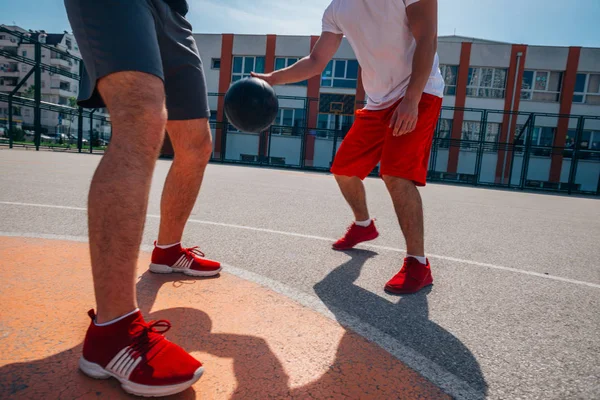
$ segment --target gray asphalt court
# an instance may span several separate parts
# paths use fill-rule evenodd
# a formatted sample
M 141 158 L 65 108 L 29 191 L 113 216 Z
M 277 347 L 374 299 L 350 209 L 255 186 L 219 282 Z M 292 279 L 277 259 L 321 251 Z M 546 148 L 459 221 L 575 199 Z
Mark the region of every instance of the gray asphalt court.
M 421 188 L 425 212 L 426 250 L 432 265 L 435 286 L 414 296 L 386 295 L 382 286 L 401 267 L 404 244 L 391 201 L 381 180 L 369 177 L 365 182 L 371 215 L 376 218 L 381 237 L 350 252 L 334 252 L 330 243 L 342 234 L 353 218 L 330 174 L 229 165 L 209 164 L 203 187 L 185 232 L 184 245 L 199 246 L 209 257 L 223 262 L 224 271 L 255 281 L 331 318 L 371 340 L 455 398 L 526 399 L 600 399 L 600 199 L 434 184 Z M 97 155 L 9 150 L 0 150 L 0 237 L 9 235 L 87 240 L 87 193 L 93 172 L 101 158 Z M 160 193 L 171 161 L 159 159 L 155 172 L 143 242 L 146 249 L 157 237 L 160 210 Z M 82 313 L 91 306 L 82 303 Z

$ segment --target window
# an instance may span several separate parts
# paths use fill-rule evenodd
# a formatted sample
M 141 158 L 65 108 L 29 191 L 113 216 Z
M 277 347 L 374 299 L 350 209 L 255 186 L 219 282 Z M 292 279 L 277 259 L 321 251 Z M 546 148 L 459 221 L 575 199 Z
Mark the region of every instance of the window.
M 71 40 L 67 39 L 66 40 L 66 45 L 69 50 L 73 49 L 72 48 L 72 44 Z
M 275 58 L 275 70 L 279 70 L 290 66 L 296 63 L 299 59 L 298 57 L 279 57 Z M 305 81 L 294 83 L 288 84 L 291 85 L 307 86 L 308 82 L 309 81 Z
M 22 51 L 22 55 L 23 57 L 27 57 L 27 51 L 23 50 L 25 51 Z
M 21 68 L 22 72 L 27 72 L 28 70 L 28 65 L 26 64 L 22 64 Z
M 473 68 L 469 68 L 467 88 L 467 96 L 489 98 L 504 98 L 505 92 L 507 69 L 487 68 L 475 67 Z
M 43 79 L 41 83 L 41 88 L 45 88 L 46 87 L 46 83 Z
M 328 129 L 332 130 L 336 129 L 341 130 L 346 130 L 350 128 L 354 120 L 354 115 L 339 115 L 339 121 L 336 128 L 336 115 L 334 114 L 321 113 L 318 115 L 317 128 L 320 129 Z
M 534 127 L 531 139 L 531 145 L 534 146 L 548 147 L 552 147 L 554 138 L 555 128 L 551 127 Z
M 445 87 L 444 94 L 447 95 L 456 95 L 456 90 L 457 78 L 458 66 L 454 65 L 440 65 L 440 70 L 445 83 Z
M 221 63 L 221 59 L 219 58 L 212 58 L 211 61 L 211 69 L 216 69 L 216 70 L 220 69 Z
M 585 150 L 600 150 L 600 131 L 583 131 L 579 140 L 579 144 L 578 148 Z M 575 130 L 569 130 L 567 136 L 566 145 L 564 146 L 568 149 L 573 149 L 575 141 L 577 135 Z
M 576 78 L 575 91 L 573 102 L 594 105 L 600 105 L 600 74 L 578 73 Z
M 300 135 L 300 128 L 305 125 L 305 110 L 303 109 L 280 108 L 277 116 L 273 124 L 272 133 L 282 135 Z
M 348 88 L 357 88 L 358 70 L 358 62 L 355 60 L 331 60 L 325 69 L 322 74 L 321 85 L 323 87 Z
M 480 139 L 481 129 L 481 123 L 473 121 L 463 121 L 462 135 L 461 139 L 467 141 L 473 141 L 473 143 L 461 143 L 461 148 L 476 148 Z M 484 142 L 489 143 L 494 143 L 498 141 L 499 136 L 501 129 L 501 124 L 497 123 L 486 123 L 486 132 L 484 138 Z
M 263 73 L 265 64 L 265 56 L 235 56 L 233 59 L 232 78 L 232 82 L 235 82 L 241 79 L 250 77 L 250 72 L 254 72 Z
M 559 102 L 560 94 L 562 83 L 562 72 L 544 71 L 524 70 L 521 92 L 521 100 L 530 100 L 544 102 Z

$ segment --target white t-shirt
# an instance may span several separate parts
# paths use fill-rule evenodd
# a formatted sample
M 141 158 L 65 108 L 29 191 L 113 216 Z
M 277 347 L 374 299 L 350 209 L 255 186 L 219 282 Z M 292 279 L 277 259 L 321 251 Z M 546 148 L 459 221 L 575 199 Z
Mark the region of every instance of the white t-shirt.
M 386 109 L 405 95 L 411 76 L 413 58 L 416 42 L 409 28 L 406 8 L 420 0 L 333 0 L 324 13 L 322 24 L 322 31 L 340 34 L 344 34 L 352 47 L 361 66 L 363 85 L 368 98 L 366 109 Z M 443 98 L 444 82 L 439 69 L 439 59 L 436 52 L 430 76 L 424 92 Z

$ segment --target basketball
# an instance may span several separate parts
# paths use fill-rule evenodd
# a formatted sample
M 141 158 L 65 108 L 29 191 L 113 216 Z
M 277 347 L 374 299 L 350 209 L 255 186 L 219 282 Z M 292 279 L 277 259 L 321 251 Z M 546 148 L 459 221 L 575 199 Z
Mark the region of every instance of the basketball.
M 258 133 L 265 130 L 274 122 L 278 112 L 279 104 L 274 90 L 268 83 L 261 79 L 252 77 L 237 81 L 230 87 L 225 95 L 224 102 L 224 109 L 227 119 L 234 127 L 243 132 Z

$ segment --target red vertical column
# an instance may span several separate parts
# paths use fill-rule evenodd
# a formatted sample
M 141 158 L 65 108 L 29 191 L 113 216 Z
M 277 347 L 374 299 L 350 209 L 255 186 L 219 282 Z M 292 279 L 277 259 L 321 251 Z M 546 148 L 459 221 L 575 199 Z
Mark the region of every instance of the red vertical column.
M 511 52 L 511 60 L 507 77 L 505 103 L 504 107 L 505 113 L 503 117 L 502 129 L 500 134 L 499 143 L 510 143 L 513 139 L 517 121 L 516 115 L 511 119 L 510 111 L 518 111 L 520 106 L 520 96 L 527 49 L 527 45 L 513 45 Z M 511 157 L 505 157 L 506 153 L 505 149 L 499 149 L 495 175 L 495 179 L 496 183 L 503 183 L 509 176 L 511 165 Z M 517 65 L 518 53 L 522 53 L 521 57 Z M 516 90 L 512 93 L 515 88 L 515 79 L 516 81 Z M 502 172 L 504 168 L 504 175 Z
M 560 115 L 569 115 L 571 111 L 577 73 L 581 51 L 581 47 L 570 47 L 568 55 L 567 64 L 563 82 L 563 86 L 561 94 Z M 559 182 L 562 168 L 563 154 L 563 150 L 554 150 L 552 156 L 549 180 L 552 182 Z M 553 145 L 555 147 L 564 147 L 569 126 L 569 118 L 560 118 L 558 124 Z
M 265 58 L 265 68 L 264 72 L 267 73 L 273 72 L 274 69 L 275 59 L 276 42 L 277 38 L 274 34 L 267 35 Z M 268 157 L 269 135 L 269 130 L 267 129 L 266 131 L 262 132 L 260 137 L 258 153 L 260 157 Z

